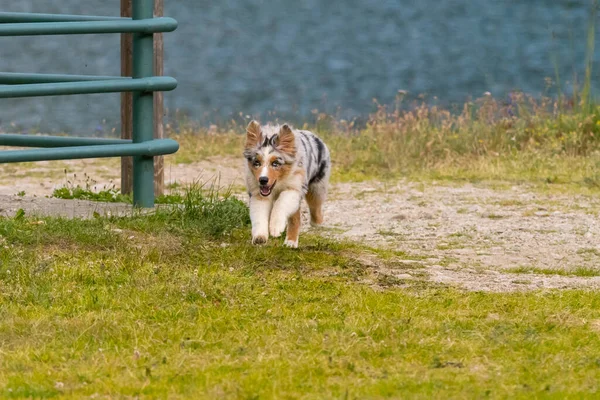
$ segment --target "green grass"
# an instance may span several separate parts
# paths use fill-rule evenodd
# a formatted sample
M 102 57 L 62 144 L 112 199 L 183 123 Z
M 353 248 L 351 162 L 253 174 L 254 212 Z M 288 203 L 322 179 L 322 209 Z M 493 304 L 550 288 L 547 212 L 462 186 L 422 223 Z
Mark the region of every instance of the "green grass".
M 600 390 L 600 337 L 597 332 L 600 319 L 600 293 L 589 291 L 556 291 L 517 293 L 472 293 L 428 282 L 425 269 L 399 261 L 423 259 L 407 254 L 326 239 L 313 234 L 302 235 L 299 249 L 286 249 L 278 239 L 262 247 L 250 246 L 248 211 L 243 203 L 219 193 L 208 193 L 193 188 L 184 193 L 181 204 L 161 206 L 154 214 L 79 220 L 19 217 L 0 219 L 0 398 L 103 397 L 181 398 L 473 398 L 580 397 Z M 359 261 L 368 257 L 384 268 L 414 275 L 412 280 L 377 274 L 372 264 Z
M 600 250 L 595 248 L 582 248 L 577 251 L 577 255 L 578 254 L 593 256 L 600 256 Z
M 507 269 L 506 272 L 518 274 L 534 274 L 549 275 L 568 276 L 591 277 L 600 276 L 600 269 L 596 268 L 588 267 L 577 267 L 573 269 L 559 269 L 543 268 L 524 266 L 520 266 L 522 267 L 518 267 Z
M 115 184 L 103 186 L 102 188 L 97 188 L 97 182 L 85 173 L 83 185 L 72 181 L 67 175 L 67 171 L 65 168 L 64 172 L 65 178 L 65 182 L 64 186 L 57 188 L 53 191 L 52 197 L 63 199 L 72 199 L 105 202 L 114 202 L 131 203 L 132 199 L 131 195 L 121 193 Z M 75 174 L 73 177 L 73 181 L 77 178 Z
M 130 195 L 125 195 L 120 192 L 120 190 L 115 187 L 110 187 L 102 189 L 98 191 L 91 190 L 89 187 L 73 186 L 64 186 L 53 190 L 52 198 L 69 199 L 86 200 L 104 202 L 114 202 L 131 203 L 132 199 Z
M 199 204 L 203 207 L 208 207 L 219 206 L 226 203 L 215 201 L 221 198 L 227 199 L 231 197 L 234 189 L 237 189 L 233 186 L 225 187 L 221 187 L 219 178 L 218 176 L 210 181 L 202 182 L 197 181 L 184 187 L 178 184 L 173 184 L 168 187 L 168 193 L 161 195 L 155 197 L 154 202 L 159 205 L 166 204 L 171 204 L 186 205 L 187 209 L 191 209 L 195 205 Z M 73 184 L 68 179 L 64 186 L 55 189 L 51 197 L 55 198 L 71 200 L 84 200 L 111 203 L 118 202 L 131 204 L 133 199 L 131 194 L 122 194 L 120 190 L 115 184 L 105 186 L 98 190 L 94 181 L 86 175 L 84 186 L 80 184 Z M 24 196 L 26 192 L 19 192 L 18 196 Z

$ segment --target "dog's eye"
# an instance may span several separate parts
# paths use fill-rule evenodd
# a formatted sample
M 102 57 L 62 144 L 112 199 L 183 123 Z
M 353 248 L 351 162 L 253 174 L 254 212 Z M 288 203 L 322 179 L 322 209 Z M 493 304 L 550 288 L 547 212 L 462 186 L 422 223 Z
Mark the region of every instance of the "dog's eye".
M 261 163 L 259 162 L 261 161 L 255 160 L 252 165 L 255 167 L 260 167 Z
M 280 166 L 281 164 L 277 161 L 273 161 L 272 164 L 273 167 L 276 168 Z

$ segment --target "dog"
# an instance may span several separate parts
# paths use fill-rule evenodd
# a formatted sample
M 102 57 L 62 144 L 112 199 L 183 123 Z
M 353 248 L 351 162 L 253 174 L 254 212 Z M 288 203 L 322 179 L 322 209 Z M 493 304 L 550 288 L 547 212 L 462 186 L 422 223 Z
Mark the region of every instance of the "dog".
M 331 170 L 331 160 L 329 150 L 322 140 L 313 133 L 305 130 L 294 130 L 289 124 L 277 125 L 262 125 L 253 120 L 248 124 L 244 156 L 247 161 L 246 183 L 248 192 L 253 244 L 265 244 L 269 236 L 278 237 L 287 229 L 284 245 L 293 248 L 297 248 L 301 221 L 300 210 L 301 200 L 305 198 L 310 210 L 311 225 L 316 226 L 323 224 L 323 204 L 326 198 Z

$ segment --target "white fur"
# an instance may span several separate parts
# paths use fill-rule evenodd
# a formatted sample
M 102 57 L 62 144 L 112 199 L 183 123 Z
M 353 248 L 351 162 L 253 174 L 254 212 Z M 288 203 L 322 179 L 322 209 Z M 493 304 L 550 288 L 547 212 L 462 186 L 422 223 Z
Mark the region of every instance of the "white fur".
M 263 177 L 269 176 L 268 175 L 268 169 L 269 168 L 265 167 L 261 170 L 261 172 L 260 176 Z
M 271 214 L 269 229 L 270 235 L 274 237 L 279 237 L 284 231 L 287 224 L 288 218 L 296 212 L 300 206 L 300 202 L 302 198 L 301 193 L 295 190 L 286 190 L 281 192 L 274 204 Z
M 268 164 L 264 164 L 266 165 L 262 168 L 260 176 L 263 177 L 269 176 L 268 175 Z M 264 158 L 267 159 L 268 156 L 270 151 L 272 150 L 272 147 L 269 146 L 264 149 L 262 153 Z
M 250 198 L 250 215 L 252 227 L 252 242 L 256 243 L 261 241 L 265 243 L 268 239 L 269 233 L 269 217 L 271 213 L 272 203 L 271 199 L 264 199 Z
M 300 192 L 293 190 L 286 190 L 281 192 L 276 196 L 272 195 L 267 198 L 262 198 L 258 199 L 254 197 L 250 199 L 250 215 L 252 226 L 252 243 L 262 242 L 266 242 L 269 236 L 278 237 L 285 231 L 288 219 L 292 215 L 298 210 L 302 196 Z M 286 241 L 285 244 L 291 247 L 297 247 L 298 242 Z
M 287 239 L 284 241 L 284 245 L 291 248 L 298 248 L 298 240 L 294 241 Z

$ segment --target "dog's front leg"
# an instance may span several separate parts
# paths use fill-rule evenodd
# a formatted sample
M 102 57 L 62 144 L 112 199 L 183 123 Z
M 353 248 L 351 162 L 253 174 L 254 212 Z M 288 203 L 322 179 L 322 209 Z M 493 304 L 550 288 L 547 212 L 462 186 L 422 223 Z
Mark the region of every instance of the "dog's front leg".
M 286 190 L 281 192 L 278 198 L 274 203 L 269 225 L 269 231 L 272 237 L 279 237 L 285 229 L 288 218 L 294 214 L 299 209 L 301 200 L 301 192 L 294 190 Z
M 270 198 L 260 198 L 256 196 L 252 196 L 250 199 L 250 215 L 252 227 L 252 244 L 262 244 L 266 243 L 269 235 L 269 218 L 273 204 Z

